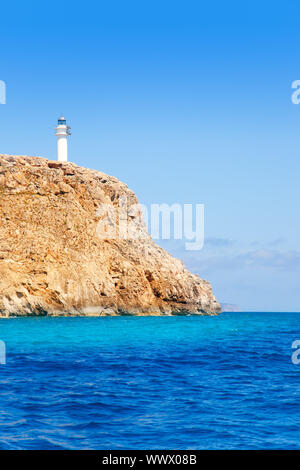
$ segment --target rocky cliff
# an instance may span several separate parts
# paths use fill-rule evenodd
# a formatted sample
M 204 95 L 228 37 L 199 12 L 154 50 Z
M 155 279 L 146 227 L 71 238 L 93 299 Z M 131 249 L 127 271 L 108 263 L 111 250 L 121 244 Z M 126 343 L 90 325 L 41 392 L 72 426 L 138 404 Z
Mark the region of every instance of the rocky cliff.
M 189 272 L 179 260 L 175 259 L 154 243 L 144 227 L 141 217 L 136 211 L 128 215 L 128 219 L 136 228 L 141 236 L 124 239 L 111 237 L 110 209 L 115 210 L 123 197 L 131 204 L 137 204 L 136 196 L 125 184 L 101 172 L 83 168 L 71 163 L 61 163 L 37 157 L 0 155 L 0 315 L 104 315 L 133 314 L 148 315 L 198 313 L 214 314 L 220 312 L 220 306 L 213 295 L 210 284 Z

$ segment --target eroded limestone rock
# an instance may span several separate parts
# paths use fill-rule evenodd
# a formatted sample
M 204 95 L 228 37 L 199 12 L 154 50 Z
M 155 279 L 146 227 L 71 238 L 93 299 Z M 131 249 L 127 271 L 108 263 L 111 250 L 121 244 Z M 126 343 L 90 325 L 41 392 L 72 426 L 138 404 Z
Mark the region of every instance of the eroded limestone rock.
M 215 314 L 222 311 L 213 294 L 209 283 L 190 273 L 181 262 L 156 245 L 148 234 L 142 222 L 138 218 L 137 225 L 142 235 L 138 240 L 102 239 L 96 234 L 100 218 L 98 208 L 105 204 L 116 208 L 121 198 L 125 196 L 129 204 L 137 204 L 136 196 L 127 186 L 115 178 L 98 171 L 86 169 L 71 163 L 61 163 L 38 157 L 0 155 L 0 315 L 117 315 L 122 314 L 155 315 L 195 313 L 204 314 Z

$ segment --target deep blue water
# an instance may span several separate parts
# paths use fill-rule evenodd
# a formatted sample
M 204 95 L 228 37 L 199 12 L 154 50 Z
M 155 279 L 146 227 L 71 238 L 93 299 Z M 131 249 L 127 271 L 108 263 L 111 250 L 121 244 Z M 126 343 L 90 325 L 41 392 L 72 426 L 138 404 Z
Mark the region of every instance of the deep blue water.
M 225 313 L 216 317 L 141 317 L 87 318 L 16 318 L 0 320 L 0 339 L 7 343 L 7 364 L 0 366 L 0 449 L 278 449 L 300 449 L 300 367 L 291 362 L 292 342 L 300 338 L 299 313 Z

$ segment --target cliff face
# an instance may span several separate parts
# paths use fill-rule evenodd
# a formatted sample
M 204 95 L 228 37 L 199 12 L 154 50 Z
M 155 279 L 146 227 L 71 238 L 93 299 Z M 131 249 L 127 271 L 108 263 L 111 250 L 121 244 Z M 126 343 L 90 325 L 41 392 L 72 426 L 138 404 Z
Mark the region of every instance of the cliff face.
M 127 186 L 116 179 L 98 171 L 89 170 L 70 163 L 61 163 L 37 157 L 29 157 L 0 155 L 0 315 L 56 315 L 60 314 L 85 315 L 146 314 L 153 315 L 186 313 L 215 314 L 221 311 L 220 306 L 213 295 L 210 284 L 189 272 L 179 260 L 175 259 L 155 244 L 147 233 L 139 214 L 133 213 L 128 216 L 142 236 L 137 239 L 123 239 L 103 238 L 103 229 L 109 233 L 109 225 L 103 223 L 107 218 L 107 208 L 116 208 L 122 198 L 126 198 L 129 205 L 137 203 L 136 196 Z

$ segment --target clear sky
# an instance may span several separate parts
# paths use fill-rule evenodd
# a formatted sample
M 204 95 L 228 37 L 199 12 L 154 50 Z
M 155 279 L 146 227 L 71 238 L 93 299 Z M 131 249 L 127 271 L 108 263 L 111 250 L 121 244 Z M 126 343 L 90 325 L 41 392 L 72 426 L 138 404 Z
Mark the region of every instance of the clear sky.
M 299 44 L 300 36 L 300 2 L 241 1 L 120 1 L 50 2 L 19 1 L 1 3 L 0 80 L 5 80 L 7 88 L 7 105 L 0 105 L 0 153 L 38 155 L 56 159 L 56 143 L 54 129 L 58 115 L 63 112 L 72 128 L 69 156 L 77 164 L 101 170 L 126 182 L 136 193 L 141 203 L 205 203 L 205 247 L 199 252 L 186 252 L 180 242 L 162 242 L 163 246 L 185 262 L 189 268 L 211 282 L 219 301 L 237 304 L 244 310 L 300 311 L 299 177 L 300 173 L 300 107 L 291 103 L 291 82 L 300 78 Z

